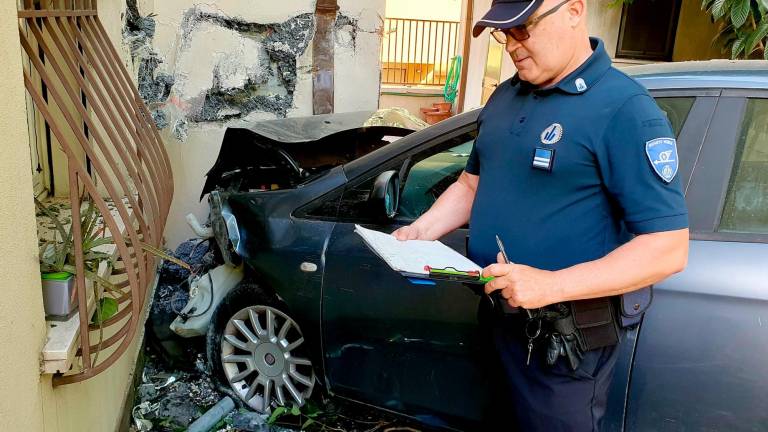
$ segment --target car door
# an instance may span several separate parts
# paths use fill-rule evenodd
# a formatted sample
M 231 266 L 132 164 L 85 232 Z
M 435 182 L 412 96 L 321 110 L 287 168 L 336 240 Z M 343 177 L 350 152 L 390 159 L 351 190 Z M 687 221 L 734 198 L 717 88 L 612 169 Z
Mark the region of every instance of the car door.
M 660 430 L 670 431 L 711 430 L 748 431 L 768 429 L 768 360 L 768 210 L 768 103 L 768 92 L 724 90 L 719 100 L 687 188 L 691 233 L 689 262 L 685 271 L 657 285 L 653 306 L 646 315 L 638 338 L 627 405 L 626 431 Z
M 677 140 L 680 165 L 678 174 L 681 178 L 683 186 L 687 190 L 694 169 L 694 165 L 700 152 L 716 107 L 719 90 L 654 90 L 652 95 L 669 120 Z M 648 322 L 644 320 L 641 327 L 632 329 L 626 332 L 619 346 L 619 356 L 609 392 L 608 404 L 603 426 L 603 431 L 623 431 L 627 409 L 626 403 L 629 392 L 632 368 L 639 331 Z M 656 298 L 651 309 L 656 309 Z
M 434 201 L 458 176 L 464 168 L 476 135 L 475 124 L 468 128 L 447 134 L 412 155 L 403 155 L 351 181 L 341 200 L 339 216 L 325 254 L 326 270 L 323 282 L 323 338 L 326 373 L 332 393 L 411 415 L 433 424 L 461 424 L 468 419 L 480 420 L 486 396 L 476 315 L 480 297 L 468 287 L 458 282 L 410 280 L 391 269 L 363 243 L 354 230 L 356 223 L 383 232 L 390 232 L 412 221 L 429 208 Z M 371 216 L 367 208 L 367 199 L 376 176 L 387 169 L 400 170 L 403 181 L 398 217 L 392 221 L 383 221 Z M 466 226 L 440 239 L 460 253 L 465 253 L 467 231 Z

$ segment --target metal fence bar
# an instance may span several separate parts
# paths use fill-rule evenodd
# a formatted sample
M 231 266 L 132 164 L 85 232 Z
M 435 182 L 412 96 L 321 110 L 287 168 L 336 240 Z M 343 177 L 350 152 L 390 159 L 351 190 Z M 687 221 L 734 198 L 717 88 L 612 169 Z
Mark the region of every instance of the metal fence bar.
M 430 72 L 428 74 L 429 79 L 431 80 L 430 84 L 434 85 L 434 50 L 432 46 L 433 39 L 432 35 L 433 31 L 433 22 L 429 22 L 429 26 L 428 35 L 429 40 L 426 53 L 427 53 L 428 59 L 432 67 Z M 429 60 L 431 56 L 432 60 Z
M 150 150 L 160 166 L 161 174 L 170 180 L 172 176 L 170 160 L 165 150 L 164 145 L 150 113 L 143 101 L 126 68 L 117 65 L 122 65 L 121 59 L 115 48 L 110 42 L 102 23 L 95 17 L 87 17 L 86 19 L 93 24 L 100 46 L 106 50 L 105 54 L 108 65 L 123 77 L 117 81 L 127 92 L 133 95 L 133 107 L 137 108 L 138 115 L 137 124 L 150 136 L 146 148 Z M 165 203 L 169 208 L 173 193 L 173 181 L 168 182 L 160 182 L 160 186 L 165 190 Z M 167 219 L 167 211 L 160 215 L 163 227 Z
M 153 190 L 151 195 L 146 187 L 146 179 L 158 174 L 151 165 L 142 164 L 133 148 L 137 142 L 141 142 L 141 138 L 133 133 L 132 140 L 128 138 L 126 131 L 133 132 L 132 122 L 126 117 L 124 111 L 125 107 L 121 109 L 115 105 L 114 101 L 104 100 L 108 97 L 103 92 L 97 92 L 101 97 L 90 99 L 98 99 L 103 106 L 109 107 L 108 114 L 110 118 L 108 122 L 100 118 L 108 133 L 118 124 L 124 127 L 117 127 L 117 133 L 121 140 L 110 137 L 113 143 L 123 144 L 117 149 L 130 154 L 130 163 L 126 163 L 128 170 L 137 181 L 136 185 L 140 190 L 139 196 L 151 197 L 150 201 L 154 212 L 159 211 L 159 204 L 155 198 L 158 192 L 157 186 L 150 182 L 150 186 Z M 86 68 L 86 77 L 91 84 L 101 84 L 103 88 L 107 89 L 107 83 L 111 86 L 114 81 L 106 76 L 92 51 L 91 45 L 79 43 L 84 47 L 83 51 L 88 58 L 84 58 L 79 49 L 73 50 L 81 64 L 91 63 L 98 69 L 96 74 L 92 73 L 90 68 Z M 70 45 L 77 45 L 72 36 L 77 30 L 71 20 L 63 20 L 61 26 L 55 26 L 60 29 Z M 149 232 L 146 222 L 144 217 L 140 217 L 139 221 L 142 226 L 142 232 Z M 122 98 L 118 98 L 121 105 L 126 102 Z M 141 189 L 145 189 L 145 193 L 141 194 Z M 97 115 L 101 110 L 96 110 Z M 118 117 L 123 123 L 118 122 Z M 93 93 L 92 89 L 87 93 Z M 137 205 L 134 201 L 131 205 Z M 151 237 L 154 233 L 149 233 Z
M 421 39 L 421 46 L 419 52 L 419 82 L 423 81 L 424 77 L 424 64 L 425 64 L 423 56 L 424 56 L 424 30 L 426 23 L 422 21 L 418 23 L 421 25 L 420 37 Z
M 119 143 L 123 145 L 115 146 L 121 161 L 126 167 L 133 178 L 142 178 L 136 168 L 140 166 L 133 153 L 127 150 L 128 142 L 122 128 L 115 129 L 114 125 L 116 118 L 112 109 L 113 107 L 100 92 L 97 96 L 85 82 L 86 78 L 91 82 L 96 82 L 89 69 L 83 66 L 87 64 L 83 59 L 79 50 L 72 50 L 78 57 L 80 67 L 71 59 L 65 45 L 59 39 L 61 29 L 56 25 L 52 23 L 53 19 L 47 17 L 43 22 L 51 38 L 67 64 L 69 71 L 76 79 L 86 97 L 91 103 L 91 109 L 104 127 L 109 139 L 113 143 Z M 140 197 L 149 195 L 143 182 L 139 180 L 136 184 Z M 142 232 L 147 232 L 148 228 L 144 216 L 139 213 L 138 220 Z M 131 193 L 128 197 L 129 201 L 133 206 L 137 204 Z M 96 135 L 98 140 L 98 131 L 94 131 Z M 116 134 L 121 137 L 118 141 Z M 86 126 L 90 123 L 86 119 Z M 78 73 L 78 68 L 83 74 Z M 35 32 L 35 25 L 32 32 Z
M 382 74 L 382 84 L 411 85 L 444 85 L 451 60 L 457 53 L 459 37 L 459 22 L 395 18 L 386 18 L 387 37 L 382 41 L 382 64 L 385 70 Z
M 105 158 L 109 167 L 114 171 L 116 167 L 121 166 L 113 156 L 107 143 L 97 130 L 86 109 L 78 92 L 64 81 L 65 74 L 58 60 L 61 56 L 56 56 L 44 39 L 35 21 L 31 19 L 29 25 L 43 50 L 62 84 L 62 88 L 72 101 L 76 100 L 80 103 L 72 103 L 76 111 L 82 117 L 84 122 L 92 132 L 95 143 Z M 136 202 L 125 178 L 119 175 L 115 178 L 133 208 L 137 207 Z M 86 141 L 83 146 L 93 164 L 100 164 L 95 151 L 90 148 L 89 137 L 83 133 L 83 137 Z M 129 220 L 128 211 L 123 202 L 115 203 L 118 210 L 125 221 Z M 114 187 L 108 179 L 101 179 L 107 188 Z M 73 76 L 81 79 L 79 73 L 75 70 L 69 70 Z M 56 83 L 50 83 L 48 87 L 56 87 Z M 111 195 L 117 195 L 117 188 L 113 194 L 110 190 Z M 142 281 L 147 277 L 141 273 Z M 63 103 L 58 106 L 63 109 Z M 74 215 L 75 208 L 72 209 Z M 101 171 L 107 172 L 107 169 Z
M 96 13 L 97 0 L 52 0 L 40 3 L 24 0 L 19 12 L 19 35 L 24 53 L 29 58 L 30 68 L 24 71 L 25 88 L 66 156 L 75 243 L 75 258 L 77 293 L 80 304 L 80 335 L 78 351 L 82 366 L 66 374 L 54 377 L 54 385 L 79 382 L 97 375 L 115 363 L 130 346 L 137 331 L 157 260 L 142 249 L 141 241 L 159 247 L 173 195 L 170 161 L 148 110 L 142 101 Z M 116 291 L 107 294 L 118 300 L 120 308 L 117 314 L 99 325 L 90 325 L 84 274 L 84 257 L 80 239 L 84 235 L 78 223 L 82 199 L 90 199 L 100 214 L 117 250 L 117 256 L 123 267 Z M 113 327 L 117 330 L 104 339 L 100 333 L 95 339 L 91 332 Z M 104 196 L 96 184 L 96 178 L 106 192 Z M 98 355 L 109 348 L 111 354 Z M 106 203 L 111 199 L 113 210 Z

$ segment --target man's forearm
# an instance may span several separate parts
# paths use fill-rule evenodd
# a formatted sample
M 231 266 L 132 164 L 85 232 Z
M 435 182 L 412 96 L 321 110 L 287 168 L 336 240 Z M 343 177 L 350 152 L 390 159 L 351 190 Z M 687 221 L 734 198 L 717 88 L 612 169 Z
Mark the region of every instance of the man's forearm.
M 558 301 L 564 301 L 618 295 L 651 285 L 683 270 L 687 262 L 688 250 L 688 229 L 677 231 L 640 235 L 603 258 L 577 265 L 555 272 L 556 286 Z
M 483 269 L 483 276 L 492 276 L 496 278 L 485 285 L 485 291 L 489 293 L 495 290 L 501 290 L 503 297 L 507 299 L 512 306 L 521 306 L 527 309 L 532 309 L 560 302 L 619 295 L 656 283 L 683 269 L 687 263 L 688 249 L 688 229 L 640 235 L 602 258 L 557 271 L 543 270 L 524 265 L 503 263 L 493 264 Z
M 437 200 L 430 209 L 415 221 L 412 225 L 417 226 L 422 234 L 419 238 L 427 240 L 435 240 L 452 231 L 468 223 L 475 195 L 474 183 L 468 184 L 461 179 L 452 184 Z

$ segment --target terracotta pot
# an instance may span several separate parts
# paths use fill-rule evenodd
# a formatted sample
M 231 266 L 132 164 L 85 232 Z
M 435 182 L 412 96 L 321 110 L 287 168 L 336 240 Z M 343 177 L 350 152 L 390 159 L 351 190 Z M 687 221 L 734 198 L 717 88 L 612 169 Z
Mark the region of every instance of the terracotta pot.
M 426 112 L 425 115 L 425 121 L 431 125 L 437 123 L 446 119 L 453 115 L 449 112 Z
M 452 103 L 448 102 L 442 102 L 438 103 L 433 103 L 433 107 L 438 109 L 439 111 L 444 112 L 451 112 L 452 108 Z

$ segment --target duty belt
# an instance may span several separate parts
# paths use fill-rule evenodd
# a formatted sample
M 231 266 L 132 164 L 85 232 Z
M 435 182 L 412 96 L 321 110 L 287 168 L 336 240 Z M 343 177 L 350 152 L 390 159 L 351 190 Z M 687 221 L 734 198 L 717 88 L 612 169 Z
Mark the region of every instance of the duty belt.
M 528 355 L 526 363 L 530 362 L 531 355 L 536 339 L 543 338 L 547 343 L 547 364 L 554 365 L 559 357 L 566 357 L 570 366 L 573 370 L 577 369 L 583 357 L 584 352 L 618 344 L 619 338 L 619 319 L 615 311 L 613 297 L 603 297 L 555 304 L 533 311 L 531 315 L 525 322 L 524 331 L 528 341 Z
M 548 333 L 547 363 L 553 366 L 561 355 L 568 359 L 569 365 L 573 370 L 577 369 L 583 357 L 583 352 L 615 345 L 619 342 L 619 331 L 618 318 L 614 308 L 613 299 L 608 297 L 583 300 L 569 302 L 570 313 L 551 321 Z

